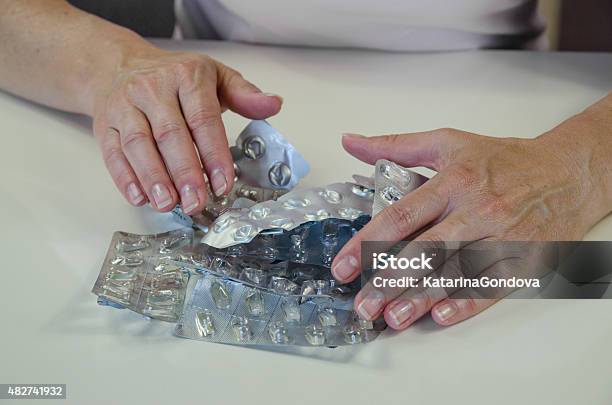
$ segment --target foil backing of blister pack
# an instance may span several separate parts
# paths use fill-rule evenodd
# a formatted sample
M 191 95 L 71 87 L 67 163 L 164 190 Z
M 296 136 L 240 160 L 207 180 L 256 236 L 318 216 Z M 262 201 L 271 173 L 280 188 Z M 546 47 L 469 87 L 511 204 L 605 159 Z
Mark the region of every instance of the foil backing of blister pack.
M 280 197 L 275 201 L 267 201 L 255 205 L 247 209 L 226 212 L 217 218 L 211 227 L 211 231 L 202 239 L 203 243 L 218 248 L 225 248 L 235 245 L 249 242 L 257 235 L 264 230 L 274 229 L 291 230 L 307 222 L 320 221 L 331 218 L 354 220 L 362 216 L 370 216 L 372 207 L 373 195 L 371 189 L 352 183 L 335 183 L 324 187 L 317 187 L 301 190 L 294 190 Z
M 388 160 L 382 159 L 376 162 L 375 168 L 374 185 L 375 191 L 372 209 L 372 216 L 376 215 L 381 211 L 402 198 L 407 194 L 416 189 L 426 182 L 428 178 Z
M 296 149 L 275 129 L 264 120 L 257 120 L 249 123 L 245 129 L 241 132 L 236 141 L 236 145 L 230 149 L 238 170 L 237 176 L 247 184 L 265 188 L 289 190 L 296 186 L 301 178 L 307 175 L 309 171 L 309 165 Z

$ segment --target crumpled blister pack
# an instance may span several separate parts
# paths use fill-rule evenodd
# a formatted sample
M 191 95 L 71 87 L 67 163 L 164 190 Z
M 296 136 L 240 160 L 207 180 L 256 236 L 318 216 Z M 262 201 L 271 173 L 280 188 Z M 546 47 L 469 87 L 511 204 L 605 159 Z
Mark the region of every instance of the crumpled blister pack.
M 225 196 L 217 198 L 211 194 L 203 213 L 188 217 L 177 207 L 174 213 L 179 222 L 191 228 L 154 235 L 140 235 L 116 232 L 93 290 L 98 297 L 98 304 L 131 310 L 151 318 L 175 324 L 174 335 L 204 341 L 243 345 L 339 346 L 366 343 L 376 338 L 385 325 L 382 319 L 374 323 L 361 320 L 353 311 L 353 299 L 360 287 L 360 279 L 343 286 L 335 282 L 329 269 L 335 255 L 375 214 L 425 182 L 426 178 L 388 161 L 377 161 L 374 178 L 354 175 L 354 181 L 304 189 L 292 189 L 308 171 L 308 165 L 295 149 L 265 121 L 253 121 L 240 135 L 232 152 L 237 166 L 237 178 L 233 189 Z
M 353 220 L 339 219 L 330 218 L 325 220 L 308 222 L 288 231 L 281 229 L 271 229 L 263 231 L 257 235 L 248 243 L 234 244 L 228 247 L 218 248 L 205 243 L 196 244 L 193 248 L 194 253 L 235 256 L 258 259 L 264 258 L 271 261 L 287 260 L 296 263 L 312 264 L 329 268 L 333 259 L 340 249 L 358 231 L 369 221 L 370 216 L 361 216 Z
M 371 216 L 372 194 L 369 190 L 356 184 L 346 183 L 335 183 L 324 187 L 318 187 L 301 190 L 294 190 L 277 199 L 256 204 L 247 209 L 228 211 L 215 220 L 211 230 L 203 239 L 203 243 L 219 248 L 227 247 L 239 243 L 245 243 L 251 241 L 257 234 L 266 229 L 276 229 L 291 230 L 306 222 L 323 220 L 331 218 L 354 220 L 362 216 Z
M 175 332 L 177 336 L 228 344 L 265 345 L 336 346 L 364 343 L 375 338 L 381 330 L 381 323 L 362 322 L 352 310 L 352 298 L 358 289 L 358 281 L 348 285 L 337 285 L 328 269 L 322 266 L 252 257 L 212 248 L 206 252 L 199 249 L 203 244 L 194 242 L 193 232 L 180 230 L 157 235 L 138 235 L 121 232 L 115 233 L 102 269 L 92 291 L 99 295 L 99 304 L 128 309 L 158 320 L 176 323 Z
M 171 212 L 177 220 L 185 226 L 197 228 L 207 233 L 210 225 L 214 220 L 225 212 L 233 208 L 248 208 L 257 203 L 271 200 L 275 200 L 287 192 L 287 190 L 280 190 L 248 185 L 244 183 L 241 179 L 236 179 L 230 192 L 224 195 L 216 197 L 209 188 L 207 203 L 202 213 L 192 216 L 186 215 L 179 205 Z

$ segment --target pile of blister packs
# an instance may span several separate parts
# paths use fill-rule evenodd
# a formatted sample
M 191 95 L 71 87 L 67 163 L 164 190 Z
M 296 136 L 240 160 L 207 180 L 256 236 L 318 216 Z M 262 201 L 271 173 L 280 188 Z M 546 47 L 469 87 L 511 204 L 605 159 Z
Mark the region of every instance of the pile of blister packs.
M 245 345 L 285 345 L 334 347 L 370 342 L 385 328 L 384 321 L 369 322 L 360 319 L 353 311 L 353 299 L 360 286 L 360 280 L 342 285 L 334 280 L 329 269 L 335 256 L 345 243 L 377 213 L 423 183 L 426 178 L 386 160 L 377 161 L 374 178 L 354 176 L 354 182 L 336 183 L 327 186 L 304 189 L 294 188 L 309 171 L 307 161 L 266 121 L 253 121 L 244 129 L 231 149 L 238 175 L 233 188 L 226 196 L 216 197 L 211 193 L 206 207 L 200 215 L 187 216 L 177 207 L 173 213 L 184 228 L 157 235 L 137 235 L 116 231 L 93 290 L 100 304 L 134 311 L 152 319 L 175 323 L 174 331 L 177 336 L 211 342 Z

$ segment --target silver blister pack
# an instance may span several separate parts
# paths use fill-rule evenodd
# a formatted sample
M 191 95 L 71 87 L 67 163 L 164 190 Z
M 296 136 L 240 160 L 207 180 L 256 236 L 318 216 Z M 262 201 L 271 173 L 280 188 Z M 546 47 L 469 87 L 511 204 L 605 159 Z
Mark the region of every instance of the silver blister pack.
M 280 133 L 264 120 L 253 121 L 241 132 L 236 141 L 236 146 L 231 148 L 232 155 L 238 169 L 237 176 L 247 184 L 258 187 L 289 190 L 296 186 L 300 179 L 307 175 L 309 171 L 309 166 L 305 159 L 298 152 Z
M 369 342 L 375 338 L 384 325 L 360 321 L 352 311 L 353 298 L 359 287 L 359 281 L 346 285 L 337 285 L 327 267 L 280 261 L 273 258 L 218 250 L 203 252 L 197 250 L 203 244 L 192 244 L 193 232 L 189 230 L 178 230 L 156 235 L 138 235 L 121 232 L 115 233 L 104 264 L 93 289 L 101 304 L 128 309 L 155 319 L 174 323 L 178 321 L 175 333 L 179 336 L 219 343 L 258 345 L 336 346 Z M 343 232 L 336 227 L 341 222 L 347 231 L 350 221 L 330 220 L 309 225 L 320 228 L 312 233 L 317 237 L 340 237 Z
M 176 336 L 211 342 L 244 345 L 259 345 L 330 346 L 351 345 L 368 342 L 376 338 L 380 332 L 380 328 L 375 328 L 373 323 L 361 320 L 352 311 L 352 299 L 340 300 L 329 295 L 329 284 L 322 280 L 305 282 L 301 288 L 301 294 L 294 294 L 299 291 L 286 282 L 282 283 L 271 280 L 268 288 L 218 277 L 206 272 L 197 282 L 187 301 L 184 312 L 175 329 Z
M 362 216 L 371 216 L 373 193 L 369 188 L 352 183 L 335 183 L 324 187 L 317 187 L 300 190 L 293 190 L 274 201 L 267 201 L 255 205 L 250 208 L 226 212 L 217 218 L 211 227 L 211 231 L 202 239 L 203 243 L 218 248 L 224 248 L 235 245 L 249 242 L 258 234 L 264 230 L 274 229 L 291 230 L 307 222 L 314 221 L 320 221 L 331 218 L 354 220 Z
M 129 309 L 158 320 L 176 322 L 182 312 L 186 288 L 190 275 L 190 269 L 172 261 L 178 256 L 178 252 L 192 244 L 193 234 L 191 230 L 179 230 L 157 235 L 137 235 L 120 232 L 115 233 L 103 265 L 92 291 L 98 297 L 98 304 Z
M 374 216 L 426 182 L 428 178 L 388 160 L 381 159 L 376 162 L 374 180 L 375 192 L 372 210 L 372 216 Z
M 196 228 L 208 233 L 209 227 L 216 218 L 225 212 L 233 208 L 248 208 L 259 202 L 271 200 L 275 200 L 287 192 L 286 190 L 278 190 L 249 185 L 245 184 L 241 179 L 236 179 L 231 191 L 225 195 L 218 197 L 213 194 L 208 187 L 208 198 L 207 203 L 202 213 L 193 216 L 189 216 L 184 213 L 179 205 L 171 212 L 178 222 L 185 226 Z
M 332 218 L 320 221 L 314 221 L 303 224 L 292 230 L 275 229 L 262 232 L 249 242 L 221 249 L 215 248 L 204 243 L 194 244 L 193 253 L 198 254 L 238 256 L 245 258 L 264 259 L 272 261 L 286 261 L 330 267 L 335 256 L 339 251 L 369 220 L 370 216 L 362 216 L 352 221 Z
M 352 176 L 355 183 L 369 190 L 371 190 L 372 194 L 374 193 L 375 184 L 374 179 L 374 177 L 369 177 L 357 174 L 355 174 Z

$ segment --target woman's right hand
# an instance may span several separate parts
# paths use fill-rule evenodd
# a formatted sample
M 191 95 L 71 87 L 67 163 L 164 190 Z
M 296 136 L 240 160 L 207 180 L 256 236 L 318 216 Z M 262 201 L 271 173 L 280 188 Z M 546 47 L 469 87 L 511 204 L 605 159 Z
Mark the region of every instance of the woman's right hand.
M 149 201 L 152 207 L 161 212 L 170 211 L 178 202 L 188 215 L 202 210 L 207 199 L 203 168 L 216 195 L 222 195 L 232 188 L 234 176 L 233 164 L 221 115 L 227 108 L 250 119 L 264 119 L 279 112 L 283 100 L 279 96 L 263 93 L 234 70 L 205 55 L 192 53 L 170 52 L 149 46 L 146 50 L 127 58 L 113 74 L 94 79 L 91 91 L 94 98 L 94 133 L 99 143 L 106 166 L 119 190 L 132 205 L 140 206 Z

